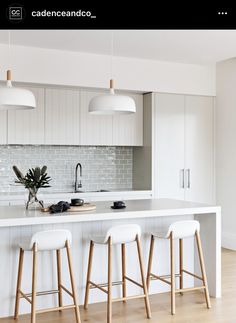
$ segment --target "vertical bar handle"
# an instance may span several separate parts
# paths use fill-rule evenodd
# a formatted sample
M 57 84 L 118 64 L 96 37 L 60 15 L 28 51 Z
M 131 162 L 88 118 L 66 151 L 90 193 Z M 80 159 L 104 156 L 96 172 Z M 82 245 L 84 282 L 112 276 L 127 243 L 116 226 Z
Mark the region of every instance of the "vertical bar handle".
M 186 169 L 187 175 L 187 188 L 190 188 L 191 186 L 190 170 L 191 169 Z
M 184 169 L 181 169 L 180 172 L 180 187 L 184 189 L 185 187 L 185 182 Z

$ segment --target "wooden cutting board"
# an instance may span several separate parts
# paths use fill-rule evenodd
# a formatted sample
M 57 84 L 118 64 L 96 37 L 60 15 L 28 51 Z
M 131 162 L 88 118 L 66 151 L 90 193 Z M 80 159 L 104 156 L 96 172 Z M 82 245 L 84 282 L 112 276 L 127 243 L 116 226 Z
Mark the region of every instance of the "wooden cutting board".
M 85 205 L 79 206 L 71 206 L 70 209 L 67 210 L 67 212 L 76 212 L 91 211 L 96 209 L 96 205 L 88 203 L 83 204 Z M 40 210 L 43 212 L 49 212 L 49 208 L 45 208 Z
M 79 206 L 71 206 L 70 209 L 67 210 L 67 212 L 77 212 L 88 211 L 95 210 L 96 209 L 96 205 L 95 205 L 88 203 L 83 204 L 85 205 Z

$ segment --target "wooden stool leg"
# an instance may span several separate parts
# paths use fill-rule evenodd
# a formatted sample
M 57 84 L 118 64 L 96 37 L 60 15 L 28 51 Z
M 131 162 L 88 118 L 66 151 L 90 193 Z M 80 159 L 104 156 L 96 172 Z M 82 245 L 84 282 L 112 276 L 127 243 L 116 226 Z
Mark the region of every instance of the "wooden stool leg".
M 170 248 L 171 272 L 171 314 L 174 315 L 175 313 L 175 271 L 174 254 L 174 241 L 173 236 L 171 231 L 170 238 Z
M 197 244 L 198 251 L 200 263 L 201 270 L 203 282 L 203 286 L 205 287 L 204 292 L 205 292 L 205 296 L 206 300 L 207 308 L 211 308 L 211 305 L 210 300 L 208 287 L 206 274 L 204 260 L 202 248 L 200 236 L 199 232 L 197 231 L 195 235 Z
M 21 285 L 22 277 L 23 262 L 24 254 L 24 250 L 20 248 L 19 258 L 18 273 L 17 282 L 16 293 L 15 310 L 14 315 L 14 319 L 17 319 L 18 317 L 19 310 L 20 294 Z
M 126 297 L 126 281 L 125 277 L 126 273 L 126 255 L 125 244 L 123 244 L 125 243 L 121 244 L 122 263 L 122 294 L 123 298 Z M 125 300 L 122 302 L 126 302 Z
M 179 288 L 182 289 L 183 289 L 183 239 L 179 239 L 179 275 L 180 273 L 179 282 Z M 180 291 L 180 295 L 183 295 L 182 291 L 181 293 Z
M 94 247 L 94 243 L 95 242 L 91 241 L 90 242 L 89 257 L 88 262 L 87 277 L 86 284 L 85 299 L 84 304 L 84 308 L 87 309 L 88 307 L 89 294 L 90 284 L 91 275 L 92 265 L 93 253 Z
M 77 323 L 81 323 L 79 309 L 77 298 L 76 289 L 76 287 L 74 279 L 73 271 L 72 267 L 71 252 L 70 248 L 69 243 L 70 242 L 66 241 L 66 246 L 68 262 L 70 278 L 71 282 L 72 293 L 75 307 L 75 311 L 76 321 Z
M 107 310 L 107 323 L 111 323 L 112 321 L 112 246 L 111 239 L 109 236 L 108 243 L 108 293 Z
M 149 291 L 150 282 L 150 278 L 152 277 L 150 277 L 152 265 L 153 255 L 154 246 L 154 242 L 155 240 L 153 235 L 151 235 L 150 249 L 149 252 L 148 268 L 147 273 L 147 288 Z
M 149 299 L 147 288 L 146 281 L 144 273 L 144 268 L 142 258 L 141 246 L 140 241 L 138 236 L 137 235 L 136 240 L 138 253 L 140 268 L 141 275 L 142 281 L 143 289 L 145 296 L 144 301 L 145 299 L 145 305 L 148 319 L 149 318 L 151 318 L 151 313 Z
M 61 255 L 60 250 L 56 250 L 57 260 L 57 270 L 58 286 L 58 291 L 59 289 L 58 297 L 58 301 L 59 307 L 62 307 L 63 306 L 62 295 L 62 290 L 61 286 L 62 282 L 61 277 Z
M 32 277 L 32 291 L 31 308 L 31 323 L 35 323 L 36 321 L 36 291 L 37 273 L 37 247 L 36 243 L 34 243 L 33 248 L 33 260 Z

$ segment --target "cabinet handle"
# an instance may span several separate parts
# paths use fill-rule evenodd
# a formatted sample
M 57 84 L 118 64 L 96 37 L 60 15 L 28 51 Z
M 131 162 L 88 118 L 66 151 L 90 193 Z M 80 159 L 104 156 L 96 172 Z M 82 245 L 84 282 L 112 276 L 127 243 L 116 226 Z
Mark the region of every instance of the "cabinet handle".
M 183 188 L 184 190 L 185 186 L 185 182 L 184 173 L 184 169 L 181 169 L 180 172 L 180 176 L 181 188 Z
M 187 188 L 190 188 L 191 187 L 190 174 L 190 169 L 188 169 L 186 170 L 187 174 Z

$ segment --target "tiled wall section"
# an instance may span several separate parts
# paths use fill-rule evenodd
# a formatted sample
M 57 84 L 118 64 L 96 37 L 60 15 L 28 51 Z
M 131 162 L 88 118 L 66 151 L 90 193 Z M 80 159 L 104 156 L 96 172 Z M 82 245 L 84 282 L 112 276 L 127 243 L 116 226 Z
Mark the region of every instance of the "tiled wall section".
M 84 190 L 113 189 L 128 189 L 132 188 L 132 164 L 133 152 L 131 147 L 99 147 L 57 146 L 9 146 L 0 146 L 0 192 L 16 192 L 24 190 L 21 186 L 14 185 L 14 174 L 12 170 L 12 165 L 17 165 L 24 174 L 31 167 L 48 165 L 48 174 L 52 177 L 51 188 L 44 190 L 69 192 L 73 190 L 75 178 L 75 167 L 78 161 L 81 163 L 83 168 L 82 185 Z

